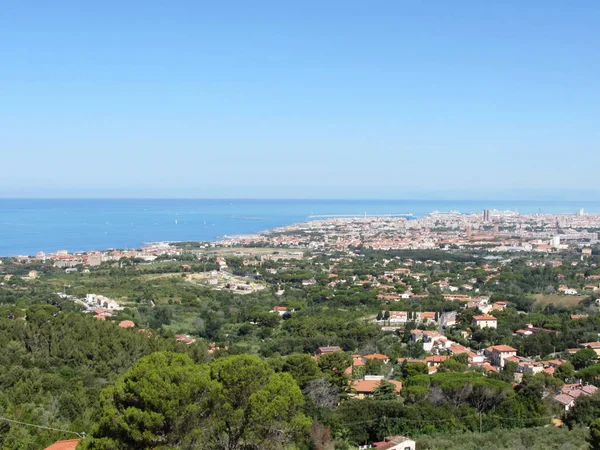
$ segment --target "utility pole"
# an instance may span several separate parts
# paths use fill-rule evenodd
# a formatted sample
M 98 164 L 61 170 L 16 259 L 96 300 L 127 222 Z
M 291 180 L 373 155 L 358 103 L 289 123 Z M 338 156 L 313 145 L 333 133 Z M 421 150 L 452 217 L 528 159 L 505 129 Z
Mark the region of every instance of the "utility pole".
M 482 414 L 480 410 L 479 415 L 479 431 L 481 435 L 482 433 Z

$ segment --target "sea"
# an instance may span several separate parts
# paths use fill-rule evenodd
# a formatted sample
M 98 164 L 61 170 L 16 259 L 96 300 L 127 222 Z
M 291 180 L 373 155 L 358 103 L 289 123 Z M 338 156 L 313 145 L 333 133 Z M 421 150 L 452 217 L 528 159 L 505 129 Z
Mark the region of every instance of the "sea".
M 252 234 L 278 227 L 309 220 L 310 215 L 412 214 L 417 218 L 435 211 L 480 212 L 484 209 L 511 210 L 521 213 L 576 213 L 582 208 L 588 213 L 600 213 L 600 202 L 544 201 L 386 200 L 336 200 L 200 199 L 0 199 L 0 256 L 33 255 L 40 251 L 48 253 L 63 249 L 72 252 L 94 250 L 138 248 L 145 243 L 163 241 L 213 241 L 225 236 Z

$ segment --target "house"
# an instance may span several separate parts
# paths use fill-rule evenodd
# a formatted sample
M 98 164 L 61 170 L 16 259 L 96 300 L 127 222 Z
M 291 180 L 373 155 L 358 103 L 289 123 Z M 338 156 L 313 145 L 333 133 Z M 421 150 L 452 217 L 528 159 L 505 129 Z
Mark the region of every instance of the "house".
M 119 323 L 119 327 L 124 328 L 130 328 L 135 327 L 135 323 L 133 321 L 129 320 L 124 320 Z
M 58 441 L 50 446 L 45 448 L 44 450 L 75 450 L 79 442 L 79 439 L 73 439 L 71 440 L 64 440 Z
M 424 330 L 420 330 L 416 329 L 411 331 L 411 340 L 414 342 L 422 341 L 422 346 L 424 351 L 429 352 L 433 349 L 434 344 L 441 339 L 447 339 L 436 331 Z
M 570 316 L 572 320 L 579 320 L 588 318 L 588 314 L 571 314 L 571 316 Z
M 598 391 L 597 387 L 592 385 L 571 384 L 562 386 L 559 394 L 554 397 L 554 400 L 561 404 L 564 408 L 566 412 L 570 410 L 575 404 L 576 399 L 581 396 L 590 396 L 594 394 Z
M 595 354 L 600 355 L 600 342 L 590 342 L 586 343 L 581 343 L 580 346 L 584 348 L 588 348 L 592 349 L 597 353 Z
M 492 305 L 492 309 L 495 310 L 499 311 L 503 311 L 505 310 L 507 306 L 507 302 L 501 301 L 497 301 Z
M 30 270 L 28 273 L 28 277 L 32 279 L 35 279 L 39 277 L 39 272 L 36 270 Z
M 482 315 L 478 316 L 474 316 L 472 320 L 472 327 L 489 328 L 497 328 L 497 318 L 493 316 L 487 315 Z
M 355 394 L 355 398 L 362 399 L 373 395 L 375 391 L 382 381 L 386 381 L 394 385 L 396 393 L 400 393 L 402 388 L 402 382 L 395 380 L 384 380 L 384 376 L 367 376 L 362 380 L 356 380 L 352 382 L 351 387 Z
M 560 286 L 558 290 L 559 292 L 565 295 L 578 295 L 578 291 L 576 289 L 570 288 L 567 286 Z
M 536 374 L 540 373 L 544 371 L 544 366 L 542 363 L 538 362 L 522 361 L 518 361 L 517 373 L 527 373 Z
M 505 345 L 497 345 L 486 348 L 486 352 L 489 356 L 493 365 L 499 367 L 504 367 L 505 360 L 512 357 L 516 357 L 517 350 L 509 346 Z
M 287 307 L 283 306 L 275 306 L 271 312 L 276 312 L 281 316 L 282 316 L 288 312 L 287 309 Z
M 192 338 L 188 335 L 176 335 L 176 341 L 179 342 L 189 345 L 195 342 L 197 340 L 193 338 Z
M 365 358 L 361 355 L 357 354 L 353 354 L 352 357 L 352 365 L 346 369 L 345 374 L 351 376 L 355 367 L 362 367 L 364 366 L 366 362 Z
M 417 320 L 426 323 L 432 323 L 436 322 L 436 313 L 434 312 L 418 312 L 417 314 L 416 312 Z
M 456 355 L 464 353 L 468 354 L 468 360 L 470 365 L 478 365 L 483 364 L 485 359 L 484 356 L 479 354 L 468 348 L 456 343 L 452 342 L 448 347 L 448 351 L 450 355 Z
M 390 437 L 386 437 L 384 441 L 374 443 L 373 448 L 380 450 L 416 450 L 416 443 L 415 441 L 403 436 L 392 436 Z
M 385 355 L 381 354 L 372 354 L 368 355 L 365 355 L 364 358 L 368 360 L 372 360 L 374 359 L 383 361 L 386 365 L 389 361 L 389 357 Z
M 554 400 L 561 404 L 564 408 L 566 413 L 567 412 L 574 406 L 575 402 L 575 398 L 569 395 L 563 394 L 559 394 L 554 397 Z
M 408 320 L 408 313 L 404 311 L 390 311 L 390 316 L 388 320 L 390 324 L 405 324 Z
M 326 347 L 319 347 L 316 352 L 317 355 L 319 355 L 336 352 L 341 351 L 343 350 L 338 346 L 328 346 Z
M 444 361 L 450 358 L 450 356 L 444 355 L 435 355 L 433 356 L 429 356 L 425 358 L 425 363 L 426 363 L 428 367 L 432 368 L 433 367 L 437 368 Z

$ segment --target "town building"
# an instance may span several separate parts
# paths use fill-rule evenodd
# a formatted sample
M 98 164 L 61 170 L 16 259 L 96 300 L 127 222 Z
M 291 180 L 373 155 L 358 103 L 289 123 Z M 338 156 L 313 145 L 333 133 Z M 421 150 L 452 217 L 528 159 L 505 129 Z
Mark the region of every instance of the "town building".
M 481 315 L 479 316 L 474 316 L 472 320 L 472 326 L 482 328 L 492 328 L 497 329 L 497 318 L 493 316 L 487 315 Z

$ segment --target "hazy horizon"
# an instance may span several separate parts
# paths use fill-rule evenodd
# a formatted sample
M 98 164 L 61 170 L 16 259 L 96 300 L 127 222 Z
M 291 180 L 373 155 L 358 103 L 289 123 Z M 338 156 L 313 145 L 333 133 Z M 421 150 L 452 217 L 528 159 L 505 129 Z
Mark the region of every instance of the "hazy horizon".
M 185 190 L 143 190 L 119 192 L 113 191 L 85 191 L 79 190 L 75 193 L 47 193 L 43 195 L 31 193 L 23 193 L 19 195 L 0 195 L 0 199 L 50 199 L 145 199 L 203 199 L 273 200 L 376 200 L 435 201 L 516 201 L 535 201 L 548 202 L 555 201 L 578 202 L 596 202 L 600 197 L 600 191 L 592 190 L 524 190 L 488 191 L 482 190 L 466 191 L 448 190 L 440 192 L 417 190 L 397 190 L 390 189 L 388 193 L 371 189 L 363 189 L 363 194 L 350 194 L 334 196 L 314 195 L 305 195 L 311 192 L 310 188 L 296 190 L 297 194 L 284 195 L 278 190 L 279 195 L 269 194 L 270 188 L 265 190 L 265 195 L 242 196 L 232 193 L 216 196 L 196 194 Z

